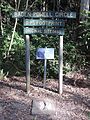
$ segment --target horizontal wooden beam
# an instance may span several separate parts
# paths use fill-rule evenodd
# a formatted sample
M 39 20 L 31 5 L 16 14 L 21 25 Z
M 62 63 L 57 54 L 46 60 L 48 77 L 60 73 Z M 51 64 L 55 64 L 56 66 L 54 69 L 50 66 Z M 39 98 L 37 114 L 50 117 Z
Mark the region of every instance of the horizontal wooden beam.
M 45 20 L 41 19 L 43 20 L 39 19 L 24 19 L 24 26 L 55 26 L 64 27 L 65 25 L 65 21 L 63 20 Z
M 40 12 L 36 12 L 22 11 L 17 11 L 19 12 L 16 11 L 12 13 L 12 17 L 15 18 L 21 18 L 25 17 L 30 18 L 76 18 L 76 12 L 62 12 L 64 11 L 57 12 L 49 11 L 45 12 L 45 11 Z
M 24 27 L 24 34 L 41 34 L 54 35 L 64 35 L 64 28 L 54 29 L 56 28 L 34 28 Z

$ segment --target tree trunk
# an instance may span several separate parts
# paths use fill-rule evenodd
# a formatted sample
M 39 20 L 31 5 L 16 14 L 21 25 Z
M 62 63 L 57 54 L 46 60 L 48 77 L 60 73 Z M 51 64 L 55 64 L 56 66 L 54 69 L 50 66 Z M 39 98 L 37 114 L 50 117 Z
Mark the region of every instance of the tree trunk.
M 89 0 L 81 0 L 80 13 L 80 20 L 82 21 L 86 20 L 87 16 L 88 18 L 89 5 Z
M 3 36 L 3 29 L 2 18 L 1 7 L 0 9 L 0 36 Z M 1 2 L 2 2 L 2 1 L 1 0 Z

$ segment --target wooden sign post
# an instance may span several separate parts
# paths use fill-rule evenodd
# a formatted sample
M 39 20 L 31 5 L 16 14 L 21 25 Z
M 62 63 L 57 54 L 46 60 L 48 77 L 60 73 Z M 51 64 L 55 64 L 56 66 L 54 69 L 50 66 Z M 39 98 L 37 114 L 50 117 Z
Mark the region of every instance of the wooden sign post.
M 39 59 L 44 60 L 44 77 L 43 88 L 47 87 L 46 86 L 46 79 L 47 71 L 46 73 L 47 65 L 47 59 L 54 59 L 54 48 L 50 48 L 44 47 L 46 48 L 38 48 L 36 54 L 36 59 Z
M 59 90 L 59 94 L 62 94 L 63 90 L 63 36 L 60 36 L 59 45 L 59 85 L 58 83 L 59 87 L 58 85 Z
M 68 12 L 58 11 L 60 12 L 50 11 L 35 12 L 23 11 L 15 11 L 14 13 L 13 11 L 12 17 L 15 18 L 24 18 L 23 27 L 24 25 L 24 33 L 26 37 L 25 41 L 26 45 L 26 81 L 27 79 L 26 88 L 28 94 L 30 91 L 30 40 L 29 35 L 36 34 L 41 34 L 54 35 L 58 35 L 60 36 L 59 45 L 59 82 L 58 86 L 59 90 L 59 93 L 62 94 L 63 90 L 63 37 L 64 33 L 65 19 L 69 19 L 76 18 L 76 12 L 70 12 L 66 11 Z M 45 60 L 45 64 L 46 66 L 46 62 Z M 45 82 L 44 85 L 45 87 Z
M 26 55 L 25 59 L 26 57 L 26 90 L 29 95 L 30 91 L 30 36 L 29 35 L 25 35 L 25 41 Z

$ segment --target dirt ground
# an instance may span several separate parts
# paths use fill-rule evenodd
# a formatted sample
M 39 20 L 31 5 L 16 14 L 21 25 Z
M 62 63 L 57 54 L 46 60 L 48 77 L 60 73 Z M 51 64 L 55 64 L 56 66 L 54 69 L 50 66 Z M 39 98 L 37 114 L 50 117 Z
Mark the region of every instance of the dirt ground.
M 74 86 L 74 83 L 69 81 L 71 79 L 66 79 L 65 77 L 63 88 L 63 94 L 61 95 L 58 94 L 58 81 L 53 79 L 47 80 L 46 85 L 46 89 L 43 89 L 42 87 L 42 83 L 40 80 L 33 78 L 31 80 L 30 90 L 30 94 L 28 96 L 25 91 L 26 87 L 26 82 L 25 77 L 18 77 L 12 76 L 14 77 L 6 78 L 4 80 L 0 80 L 0 120 L 90 120 L 90 87 L 87 83 L 86 87 L 84 84 L 86 83 L 83 83 L 83 87 L 81 84 L 81 87 L 79 82 L 78 87 L 76 82 Z M 49 98 L 54 100 L 55 101 L 56 101 L 58 107 L 56 108 L 58 109 L 55 115 L 31 115 L 32 104 L 31 106 L 31 104 L 33 99 L 43 99 Z M 70 83 L 72 84 L 69 84 Z

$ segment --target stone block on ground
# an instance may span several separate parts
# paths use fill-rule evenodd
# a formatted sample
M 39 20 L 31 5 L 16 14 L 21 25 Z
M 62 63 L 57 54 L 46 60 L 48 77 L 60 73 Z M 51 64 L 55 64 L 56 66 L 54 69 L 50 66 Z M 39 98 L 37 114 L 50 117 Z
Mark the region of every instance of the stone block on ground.
M 54 115 L 56 111 L 56 104 L 53 100 L 49 99 L 42 100 L 34 99 L 32 103 L 32 110 L 31 114 L 34 115 L 41 115 L 39 114 L 44 115 L 42 114 L 46 115 L 50 115 L 53 114 Z

